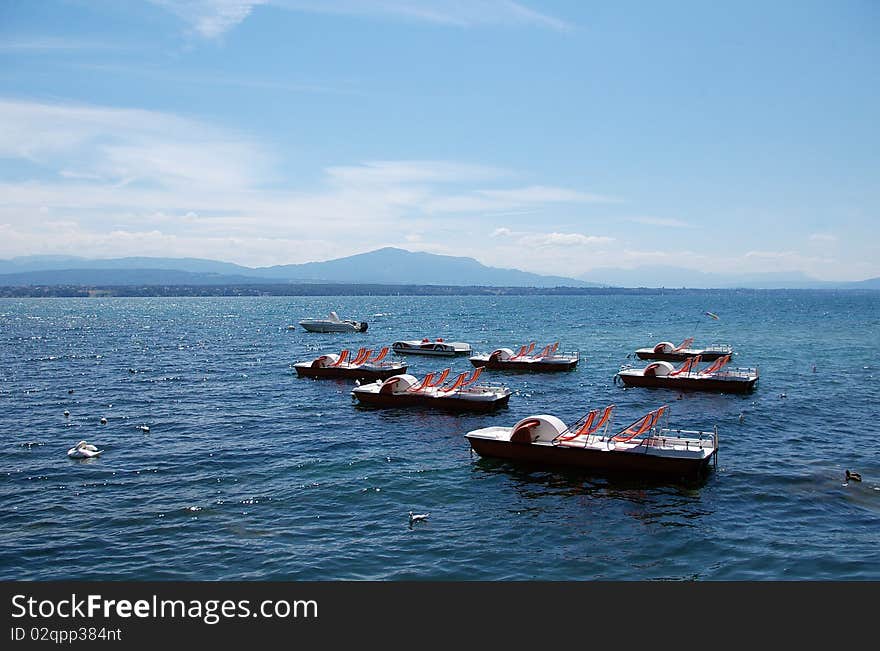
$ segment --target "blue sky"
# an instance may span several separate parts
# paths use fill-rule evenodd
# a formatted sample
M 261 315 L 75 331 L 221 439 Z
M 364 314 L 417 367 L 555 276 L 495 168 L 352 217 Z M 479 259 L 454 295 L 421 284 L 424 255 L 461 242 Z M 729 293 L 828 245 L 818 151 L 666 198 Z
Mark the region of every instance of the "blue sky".
M 257 266 L 325 259 L 389 246 L 474 257 L 487 264 L 576 277 L 596 268 L 670 265 L 716 272 L 800 271 L 821 279 L 846 280 L 880 276 L 880 5 L 870 0 L 831 2 L 617 2 L 473 0 L 192 0 L 42 0 L 5 0 L 0 15 L 0 258 L 36 254 L 196 256 Z

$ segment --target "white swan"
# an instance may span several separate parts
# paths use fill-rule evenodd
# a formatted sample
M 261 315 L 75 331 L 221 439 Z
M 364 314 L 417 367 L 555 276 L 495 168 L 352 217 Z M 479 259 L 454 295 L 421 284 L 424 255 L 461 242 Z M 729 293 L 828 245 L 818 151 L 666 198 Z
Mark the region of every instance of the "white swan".
M 104 451 L 98 450 L 96 446 L 89 444 L 84 440 L 77 443 L 73 448 L 69 449 L 67 453 L 68 457 L 80 459 L 83 458 L 91 458 L 99 455 Z

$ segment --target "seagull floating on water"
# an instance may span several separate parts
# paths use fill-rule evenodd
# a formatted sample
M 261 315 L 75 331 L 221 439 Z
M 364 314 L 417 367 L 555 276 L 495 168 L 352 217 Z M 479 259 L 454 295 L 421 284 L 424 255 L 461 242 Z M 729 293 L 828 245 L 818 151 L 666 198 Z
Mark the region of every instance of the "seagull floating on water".
M 418 514 L 414 514 L 413 510 L 408 512 L 410 525 L 415 522 L 424 521 L 428 519 L 430 513 Z
M 148 433 L 150 431 L 150 427 L 146 425 L 140 425 L 136 427 L 136 428 L 144 432 L 144 433 Z
M 91 458 L 99 455 L 103 452 L 97 449 L 97 447 L 82 440 L 77 443 L 73 448 L 69 449 L 67 453 L 68 457 L 80 459 L 85 458 Z
M 67 410 L 66 409 L 63 413 L 65 417 L 69 417 L 70 416 L 70 412 Z
M 107 424 L 108 421 L 107 421 L 106 417 L 101 417 L 100 422 L 102 425 Z

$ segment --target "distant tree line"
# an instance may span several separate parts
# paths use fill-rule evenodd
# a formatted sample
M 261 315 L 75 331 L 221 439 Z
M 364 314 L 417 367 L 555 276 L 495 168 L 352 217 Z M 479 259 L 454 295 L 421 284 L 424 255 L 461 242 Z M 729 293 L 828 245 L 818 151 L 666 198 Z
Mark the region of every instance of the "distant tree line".
M 12 298 L 19 297 L 194 297 L 272 296 L 455 296 L 602 295 L 624 294 L 647 295 L 661 294 L 670 290 L 651 288 L 539 287 L 512 287 L 417 285 L 359 284 L 333 283 L 329 284 L 278 284 L 215 285 L 168 285 L 96 286 L 92 287 L 69 285 L 31 286 L 0 286 L 0 297 Z

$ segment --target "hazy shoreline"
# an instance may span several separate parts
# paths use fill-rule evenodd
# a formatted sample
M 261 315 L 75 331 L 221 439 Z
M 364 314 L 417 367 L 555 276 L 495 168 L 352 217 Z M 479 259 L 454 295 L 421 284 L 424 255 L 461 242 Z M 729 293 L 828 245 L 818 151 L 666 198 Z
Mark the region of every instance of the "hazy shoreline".
M 511 287 L 424 285 L 354 284 L 341 283 L 299 284 L 283 283 L 279 284 L 215 285 L 148 285 L 90 286 L 68 285 L 36 286 L 0 286 L 0 298 L 99 298 L 122 297 L 235 297 L 286 296 L 524 296 L 581 295 L 585 296 L 606 295 L 642 295 L 687 294 L 713 292 L 748 292 L 753 293 L 776 292 L 834 292 L 871 293 L 879 290 L 864 288 L 639 288 L 615 287 Z

